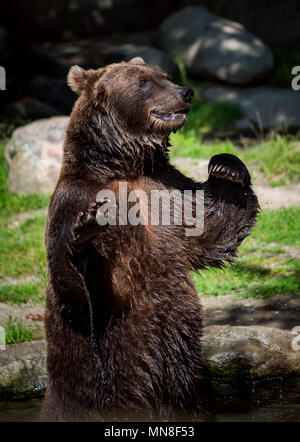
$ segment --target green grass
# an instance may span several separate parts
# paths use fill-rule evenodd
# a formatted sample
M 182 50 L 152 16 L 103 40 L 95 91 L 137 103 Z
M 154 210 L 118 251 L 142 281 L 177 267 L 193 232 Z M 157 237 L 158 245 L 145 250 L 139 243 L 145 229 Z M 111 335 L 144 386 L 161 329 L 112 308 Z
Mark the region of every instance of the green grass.
M 218 295 L 233 294 L 238 297 L 252 297 L 263 298 L 278 294 L 287 294 L 300 297 L 300 207 L 261 213 L 250 237 L 246 239 L 240 248 L 239 259 L 231 266 L 227 266 L 225 270 L 217 270 L 211 269 L 192 274 L 193 278 L 200 295 Z
M 178 74 L 175 82 L 185 87 L 190 87 L 194 90 L 195 95 L 191 112 L 189 114 L 189 118 L 179 133 L 187 135 L 192 133 L 196 136 L 209 135 L 215 136 L 227 130 L 235 120 L 241 117 L 241 111 L 238 105 L 225 102 L 210 102 L 202 99 L 202 88 L 209 84 L 205 81 L 195 83 L 189 79 L 183 62 L 181 56 L 177 53 L 173 53 L 178 65 Z
M 224 102 L 216 102 L 198 101 L 194 100 L 193 106 L 186 123 L 181 130 L 180 133 L 185 135 L 194 134 L 196 137 L 200 135 L 214 134 L 215 135 L 229 128 L 234 121 L 241 116 L 240 110 L 237 105 Z
M 296 139 L 292 140 L 280 135 L 267 140 L 263 141 L 257 146 L 241 148 L 236 146 L 231 140 L 219 141 L 215 141 L 212 143 L 204 142 L 202 138 L 196 135 L 192 130 L 187 133 L 181 132 L 171 135 L 171 157 L 178 157 L 205 158 L 210 158 L 214 155 L 221 153 L 230 153 L 236 155 L 250 167 L 258 170 L 262 173 L 270 185 L 284 185 L 290 183 L 296 183 L 300 181 L 300 143 Z
M 19 196 L 9 191 L 7 187 L 7 173 L 4 160 L 4 149 L 6 140 L 0 141 L 0 211 L 1 215 L 0 222 L 0 281 L 2 284 L 0 287 L 0 302 L 40 302 L 44 300 L 44 295 L 46 280 L 46 258 L 44 242 L 45 223 L 46 221 L 45 216 L 37 216 L 19 223 L 15 226 L 14 222 L 17 215 L 24 212 L 28 212 L 47 207 L 50 197 L 37 195 L 27 196 Z M 19 284 L 10 284 L 6 283 L 5 278 L 23 278 L 30 276 L 34 276 L 39 282 L 22 282 Z
M 221 103 L 200 102 L 196 100 L 188 116 L 187 121 L 183 128 L 175 134 L 171 134 L 170 140 L 172 145 L 171 152 L 171 157 L 211 158 L 209 157 L 221 153 L 230 153 L 238 156 L 252 168 L 259 170 L 265 177 L 270 185 L 283 185 L 293 182 L 300 182 L 300 149 L 299 134 L 293 138 L 282 135 L 274 135 L 268 139 L 261 140 L 258 144 L 250 146 L 239 147 L 230 140 L 221 141 L 215 138 L 213 142 L 207 141 L 207 135 L 215 135 L 227 129 L 234 120 L 240 116 L 240 111 L 236 106 L 226 103 Z
M 24 222 L 17 228 L 8 228 L 0 232 L 0 243 L 2 246 L 0 249 L 0 265 L 1 273 L 11 277 L 23 277 L 32 274 L 32 268 L 36 269 L 35 270 L 34 274 L 39 277 L 44 277 L 45 259 L 44 242 L 45 216 L 32 219 L 29 219 Z
M 264 175 L 271 185 L 283 185 L 293 181 L 295 183 L 300 181 L 300 146 L 299 142 L 290 140 L 285 137 L 277 135 L 276 137 L 264 142 L 259 146 L 242 150 L 237 154 L 241 156 L 242 160 L 255 167 L 257 165 L 260 170 Z
M 7 322 L 1 323 L 5 330 L 5 338 L 6 344 L 12 344 L 31 341 L 34 340 L 38 340 L 43 339 L 41 332 L 40 326 L 30 326 L 30 327 L 26 325 L 15 317 L 10 316 Z
M 0 286 L 0 302 L 40 302 L 44 300 L 44 294 L 46 282 L 46 257 L 44 241 L 44 233 L 46 220 L 44 216 L 31 219 L 24 222 L 17 228 L 12 228 L 8 227 L 0 230 L 0 280 L 4 280 L 4 285 Z M 39 282 L 27 282 L 14 285 L 5 284 L 5 277 L 16 278 L 24 278 L 33 275 Z
M 6 284 L 0 287 L 0 302 L 6 302 L 18 304 L 32 302 L 43 302 L 45 299 L 44 290 L 45 292 L 45 281 L 41 281 L 40 283 L 34 283 L 30 282 L 21 284 L 13 285 Z

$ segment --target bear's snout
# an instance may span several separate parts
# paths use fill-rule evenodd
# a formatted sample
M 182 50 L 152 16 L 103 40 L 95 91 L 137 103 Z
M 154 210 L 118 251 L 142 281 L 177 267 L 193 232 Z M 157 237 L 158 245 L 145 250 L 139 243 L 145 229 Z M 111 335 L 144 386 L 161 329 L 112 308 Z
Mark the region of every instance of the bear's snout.
M 190 104 L 192 101 L 192 97 L 194 97 L 194 91 L 190 88 L 181 88 L 179 91 L 179 95 L 184 102 Z

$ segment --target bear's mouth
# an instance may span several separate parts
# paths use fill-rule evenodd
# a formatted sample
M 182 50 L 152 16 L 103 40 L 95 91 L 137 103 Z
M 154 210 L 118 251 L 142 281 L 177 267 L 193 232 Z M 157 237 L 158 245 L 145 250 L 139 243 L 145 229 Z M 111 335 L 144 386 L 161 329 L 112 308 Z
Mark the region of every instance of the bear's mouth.
M 151 116 L 166 122 L 170 121 L 174 121 L 175 119 L 184 116 L 185 118 L 188 112 L 189 112 L 189 108 L 185 108 L 175 112 L 164 113 L 156 111 L 156 110 L 151 111 Z

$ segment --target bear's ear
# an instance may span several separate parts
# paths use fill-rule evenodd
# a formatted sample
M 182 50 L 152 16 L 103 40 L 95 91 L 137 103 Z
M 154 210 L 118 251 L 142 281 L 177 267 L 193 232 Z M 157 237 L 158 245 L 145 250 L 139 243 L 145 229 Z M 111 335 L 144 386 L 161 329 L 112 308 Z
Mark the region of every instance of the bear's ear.
M 91 72 L 91 70 L 85 70 L 77 65 L 75 65 L 70 68 L 67 78 L 67 82 L 68 84 L 74 92 L 80 95 L 86 86 L 87 85 L 89 76 Z
M 129 63 L 134 64 L 145 64 L 145 60 L 144 62 L 143 58 L 139 57 L 136 57 L 132 58 L 129 62 Z

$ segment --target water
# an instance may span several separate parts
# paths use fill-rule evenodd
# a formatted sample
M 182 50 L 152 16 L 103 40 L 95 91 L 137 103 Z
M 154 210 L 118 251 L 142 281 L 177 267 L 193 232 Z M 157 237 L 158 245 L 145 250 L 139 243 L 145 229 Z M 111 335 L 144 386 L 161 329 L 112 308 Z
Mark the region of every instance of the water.
M 300 422 L 300 378 L 292 379 L 285 379 L 275 378 L 253 383 L 241 383 L 233 385 L 225 384 L 218 385 L 216 389 L 206 392 L 203 396 L 205 409 L 211 413 L 209 420 L 224 422 L 278 422 L 282 421 L 289 422 Z M 34 400 L 5 403 L 0 403 L 0 422 L 25 422 L 38 421 L 42 399 L 32 399 Z

